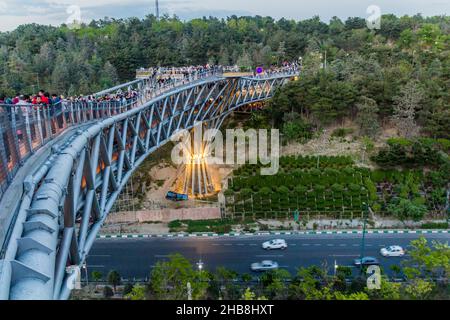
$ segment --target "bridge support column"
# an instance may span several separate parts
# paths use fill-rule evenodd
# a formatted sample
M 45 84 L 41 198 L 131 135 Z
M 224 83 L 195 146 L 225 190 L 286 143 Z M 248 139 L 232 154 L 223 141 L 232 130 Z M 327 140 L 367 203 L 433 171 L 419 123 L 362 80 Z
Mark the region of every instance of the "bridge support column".
M 208 195 L 215 192 L 214 182 L 213 184 L 211 170 L 207 162 L 207 159 L 209 147 L 208 142 L 203 141 L 203 131 L 201 126 L 196 126 L 190 133 L 191 137 L 189 142 L 190 144 L 185 151 L 189 153 L 187 156 L 187 162 L 184 168 L 185 171 L 183 189 L 183 193 L 191 195 L 195 197 Z

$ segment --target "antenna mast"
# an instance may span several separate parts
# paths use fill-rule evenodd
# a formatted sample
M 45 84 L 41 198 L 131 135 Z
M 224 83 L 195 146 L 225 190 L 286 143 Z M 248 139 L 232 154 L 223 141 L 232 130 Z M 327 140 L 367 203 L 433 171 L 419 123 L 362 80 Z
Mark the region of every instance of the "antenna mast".
M 155 0 L 156 13 L 156 17 L 158 20 L 160 16 L 159 13 L 159 0 Z

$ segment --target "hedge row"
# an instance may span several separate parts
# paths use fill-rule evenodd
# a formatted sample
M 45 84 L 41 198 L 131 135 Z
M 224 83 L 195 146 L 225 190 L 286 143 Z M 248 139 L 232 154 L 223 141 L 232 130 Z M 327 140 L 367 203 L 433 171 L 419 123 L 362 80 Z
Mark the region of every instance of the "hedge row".
M 280 168 L 281 172 L 289 172 L 295 169 L 309 169 L 316 168 L 319 163 L 319 169 L 332 168 L 338 169 L 350 166 L 354 164 L 353 160 L 349 157 L 345 156 L 333 157 L 322 156 L 318 157 L 308 156 L 303 157 L 301 156 L 288 156 L 280 158 Z M 262 165 L 251 165 L 247 164 L 236 170 L 235 169 L 234 176 L 246 176 L 251 175 L 258 174 L 259 170 L 261 169 Z

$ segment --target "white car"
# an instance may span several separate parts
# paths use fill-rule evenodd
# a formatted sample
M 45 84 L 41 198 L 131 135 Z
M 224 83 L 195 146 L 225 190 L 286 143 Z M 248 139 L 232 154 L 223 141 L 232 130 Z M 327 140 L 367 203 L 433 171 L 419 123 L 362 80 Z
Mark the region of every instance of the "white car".
M 263 249 L 268 250 L 274 250 L 279 249 L 283 250 L 287 248 L 288 245 L 287 244 L 285 240 L 281 239 L 277 239 L 269 241 L 263 243 L 262 246 Z
M 380 250 L 380 254 L 385 257 L 401 257 L 405 255 L 405 252 L 403 248 L 399 246 L 389 246 L 391 247 L 383 248 Z
M 266 271 L 278 269 L 279 266 L 277 262 L 268 260 L 260 262 L 251 264 L 251 270 L 259 272 L 260 271 Z

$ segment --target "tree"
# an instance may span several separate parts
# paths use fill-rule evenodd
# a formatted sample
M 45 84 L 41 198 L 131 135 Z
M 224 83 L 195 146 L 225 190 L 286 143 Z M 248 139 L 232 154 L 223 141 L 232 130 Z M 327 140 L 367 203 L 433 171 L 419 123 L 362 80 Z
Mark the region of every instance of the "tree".
M 115 293 L 118 285 L 120 285 L 121 281 L 121 277 L 119 273 L 115 270 L 113 270 L 109 272 L 107 278 L 108 283 L 113 286 L 114 290 Z
M 390 282 L 386 277 L 382 277 L 381 282 L 381 288 L 378 290 L 370 290 L 366 289 L 366 292 L 370 298 L 370 299 L 379 300 L 399 300 L 401 297 L 401 286 L 403 286 L 399 283 Z
M 103 276 L 103 274 L 101 272 L 97 271 L 93 271 L 91 274 L 91 276 L 94 282 L 98 282 L 102 280 Z
M 256 294 L 252 292 L 250 288 L 247 288 L 242 297 L 242 299 L 247 301 L 256 300 L 255 297 L 256 299 Z
M 277 269 L 279 270 L 275 270 L 268 272 L 264 273 L 261 277 L 261 281 L 264 288 L 265 295 L 272 300 L 281 300 L 286 299 L 287 295 L 286 288 L 286 284 L 285 286 L 286 281 L 290 279 L 291 277 L 290 273 L 286 270 L 282 269 Z
M 362 292 L 356 293 L 352 293 L 347 295 L 343 293 L 339 292 L 335 292 L 335 299 L 338 300 L 369 300 L 369 296 L 366 293 Z
M 404 221 L 410 219 L 414 221 L 421 221 L 428 210 L 425 206 L 421 204 L 417 204 L 412 201 L 408 199 L 401 199 L 399 200 L 394 200 L 394 202 L 389 205 L 387 209 L 389 213 L 390 213 L 397 217 L 399 220 Z
M 239 299 L 240 295 L 240 287 L 233 281 L 239 277 L 238 273 L 232 270 L 222 267 L 218 267 L 216 271 L 215 276 L 221 289 L 221 294 L 222 298 L 228 300 Z M 241 192 L 246 190 L 244 188 Z M 251 191 L 250 189 L 250 193 L 252 193 Z
M 316 266 L 313 266 L 308 268 L 300 268 L 295 279 L 289 287 L 289 295 L 291 299 L 300 300 L 332 300 L 334 297 L 332 290 L 332 283 L 329 283 L 328 277 L 325 272 Z
M 434 284 L 428 281 L 426 281 L 422 279 L 414 279 L 413 281 L 406 286 L 405 291 L 409 296 L 411 299 L 418 300 L 425 300 L 429 298 L 430 298 L 431 294 L 432 293 L 434 288 Z
M 252 63 L 249 53 L 248 55 L 248 52 L 244 51 L 242 55 L 238 58 L 237 63 L 236 61 L 237 66 L 241 68 L 241 70 L 248 71 L 252 70 L 253 65 L 253 61 Z
M 109 298 L 113 297 L 114 296 L 114 292 L 112 288 L 108 286 L 105 286 L 103 289 L 103 294 L 104 298 L 108 299 Z
M 125 298 L 136 301 L 139 300 L 145 300 L 146 298 L 146 289 L 145 287 L 140 285 L 137 285 L 133 287 L 130 293 L 126 294 Z
M 411 248 L 409 251 L 409 259 L 404 262 L 404 274 L 410 279 L 414 279 L 420 277 L 424 277 L 427 279 L 443 279 L 448 282 L 448 279 L 450 275 L 450 246 L 446 243 L 442 243 L 437 241 L 433 241 L 431 246 L 428 245 L 428 239 L 422 237 L 411 242 Z
M 399 131 L 400 135 L 406 138 L 411 138 L 417 136 L 419 132 L 419 128 L 416 122 L 416 113 L 421 107 L 421 103 L 424 97 L 424 93 L 417 80 L 412 80 L 400 89 L 400 95 L 394 97 L 394 114 L 393 119 L 396 124 Z
M 267 298 L 263 296 L 258 298 L 256 298 L 256 294 L 249 288 L 247 288 L 242 296 L 242 300 L 249 301 L 260 300 L 258 301 L 264 300 L 268 300 Z
M 285 59 L 286 53 L 286 45 L 284 41 L 283 41 L 281 42 L 280 43 L 277 51 L 278 63 L 278 64 Z
M 125 296 L 131 293 L 134 287 L 135 286 L 131 283 L 127 283 L 124 287 L 123 292 L 122 292 L 124 296 Z
M 103 90 L 104 89 L 110 88 L 118 84 L 118 77 L 116 68 L 108 61 L 107 61 L 104 66 L 102 71 L 100 83 L 100 84 Z
M 373 138 L 377 136 L 380 130 L 380 127 L 378 121 L 378 113 L 379 109 L 375 100 L 365 97 L 361 97 L 359 102 L 356 105 L 358 110 L 358 114 L 356 119 L 356 123 L 358 124 L 361 135 L 366 136 Z
M 170 255 L 168 261 L 160 261 L 157 263 L 152 271 L 150 279 L 150 292 L 153 297 L 158 300 L 186 300 L 188 297 L 188 283 L 190 283 L 192 292 L 192 297 L 194 300 L 203 298 L 208 287 L 208 275 L 206 271 L 200 271 L 195 270 L 190 262 L 180 254 L 173 254 L 175 255 Z

